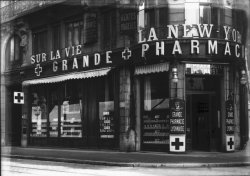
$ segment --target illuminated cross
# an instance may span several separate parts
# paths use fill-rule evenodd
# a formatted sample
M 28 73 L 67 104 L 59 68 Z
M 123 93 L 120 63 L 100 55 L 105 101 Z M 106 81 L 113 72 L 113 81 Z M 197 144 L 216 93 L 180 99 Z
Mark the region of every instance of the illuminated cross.
M 230 140 L 227 144 L 231 147 L 229 148 L 232 149 L 232 147 L 234 144 L 234 142 L 230 136 Z
M 174 146 L 175 146 L 175 150 L 179 150 L 181 145 L 182 146 L 183 146 L 183 142 L 181 142 L 180 143 L 179 138 L 175 138 L 175 142 L 172 142 L 171 145 Z
M 122 53 L 122 58 L 125 60 L 127 60 L 131 57 L 132 53 L 131 55 L 131 50 L 128 49 L 130 48 L 125 48 L 123 52 Z
M 40 67 L 40 64 L 37 64 L 35 70 L 36 75 L 39 76 L 40 76 L 40 74 L 42 71 L 42 67 Z

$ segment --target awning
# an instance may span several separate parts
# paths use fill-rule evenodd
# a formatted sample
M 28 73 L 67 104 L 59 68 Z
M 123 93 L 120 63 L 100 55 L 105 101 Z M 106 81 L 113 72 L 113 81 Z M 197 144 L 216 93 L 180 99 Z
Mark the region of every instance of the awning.
M 23 86 L 39 84 L 44 84 L 53 83 L 62 82 L 68 80 L 77 79 L 81 79 L 97 77 L 104 76 L 108 74 L 108 72 L 112 69 L 109 67 L 107 68 L 97 69 L 93 70 L 78 72 L 76 72 L 68 74 L 56 76 L 43 78 L 31 80 L 27 80 L 22 83 L 23 85 Z
M 135 73 L 133 74 L 138 75 L 147 74 L 152 73 L 165 72 L 169 70 L 169 63 L 166 62 L 164 63 L 155 64 L 151 65 L 147 65 L 139 66 L 135 68 Z

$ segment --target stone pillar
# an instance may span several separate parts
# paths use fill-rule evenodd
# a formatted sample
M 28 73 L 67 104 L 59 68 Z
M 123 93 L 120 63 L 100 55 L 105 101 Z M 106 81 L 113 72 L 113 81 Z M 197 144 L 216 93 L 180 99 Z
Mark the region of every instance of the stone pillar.
M 120 92 L 119 101 L 120 121 L 120 151 L 135 151 L 135 131 L 132 127 L 131 112 L 131 78 L 130 80 L 131 73 L 129 69 L 127 68 L 121 68 L 120 73 Z

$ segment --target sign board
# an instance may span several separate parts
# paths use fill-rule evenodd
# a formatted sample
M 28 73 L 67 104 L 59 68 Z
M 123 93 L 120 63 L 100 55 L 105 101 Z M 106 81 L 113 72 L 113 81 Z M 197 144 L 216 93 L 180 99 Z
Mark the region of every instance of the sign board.
M 14 104 L 24 104 L 24 92 L 14 92 Z
M 234 134 L 234 110 L 233 101 L 231 100 L 227 100 L 225 104 L 226 104 L 226 119 L 225 117 L 226 123 L 226 134 L 232 134 L 230 135 Z
M 170 134 L 185 134 L 185 101 L 180 99 L 173 99 L 171 100 L 170 101 L 170 122 L 169 120 L 170 128 Z
M 170 135 L 170 152 L 185 152 L 185 135 Z
M 232 135 L 227 135 L 226 138 L 226 151 L 234 151 L 235 149 L 234 140 L 234 136 Z

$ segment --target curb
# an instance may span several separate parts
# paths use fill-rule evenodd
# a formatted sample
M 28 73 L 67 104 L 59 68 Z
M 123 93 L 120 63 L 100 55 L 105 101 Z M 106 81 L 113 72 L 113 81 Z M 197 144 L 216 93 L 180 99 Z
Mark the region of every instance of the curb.
M 13 155 L 7 155 L 3 154 L 2 157 L 8 158 L 25 159 L 36 160 L 45 161 L 60 162 L 69 163 L 84 164 L 97 165 L 110 166 L 129 167 L 139 167 L 158 168 L 198 168 L 204 167 L 202 168 L 209 167 L 239 167 L 250 166 L 250 162 L 243 162 L 223 163 L 132 163 L 116 162 L 102 161 L 84 160 L 74 159 L 62 158 L 42 157 L 33 156 Z

